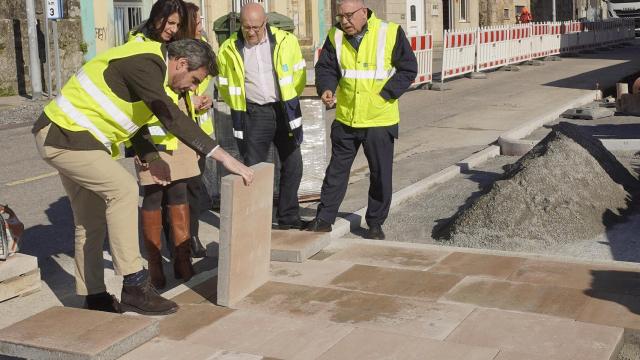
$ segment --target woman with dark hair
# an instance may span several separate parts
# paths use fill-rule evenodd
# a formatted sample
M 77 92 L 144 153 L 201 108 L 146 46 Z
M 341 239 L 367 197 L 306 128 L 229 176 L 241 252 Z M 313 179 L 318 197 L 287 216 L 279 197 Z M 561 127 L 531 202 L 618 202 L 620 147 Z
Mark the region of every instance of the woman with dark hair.
M 129 40 L 136 38 L 140 41 L 151 40 L 166 43 L 174 40 L 174 36 L 181 30 L 181 22 L 185 17 L 186 13 L 185 4 L 182 0 L 159 0 L 153 5 L 148 19 L 137 28 L 130 33 Z
M 191 253 L 192 257 L 197 258 L 201 258 L 206 256 L 206 250 L 199 237 L 199 218 L 202 211 L 200 204 L 200 200 L 202 196 L 206 196 L 205 189 L 202 179 L 202 173 L 205 171 L 206 159 L 202 157 L 198 157 L 198 165 L 201 174 L 191 178 L 187 179 L 188 202 L 190 211 Z M 212 103 L 207 100 L 210 98 L 202 96 L 209 86 L 212 76 L 207 76 L 200 84 L 194 92 L 190 92 L 189 100 L 191 100 L 191 116 L 207 135 L 212 136 L 214 132 L 214 127 L 213 120 L 208 111 Z M 191 38 L 206 41 L 203 33 L 202 20 L 198 6 L 192 3 L 185 3 L 186 9 L 186 13 L 180 33 L 176 38 L 182 39 Z
M 138 142 L 152 141 L 154 145 L 142 151 L 157 151 L 158 157 L 168 164 L 170 171 L 170 183 L 165 186 L 156 184 L 148 168 L 139 161 L 135 161 L 138 180 L 143 190 L 143 198 L 141 211 L 143 241 L 147 253 L 148 267 L 152 284 L 159 289 L 165 288 L 166 283 L 162 263 L 162 236 L 163 228 L 167 241 L 172 240 L 169 246 L 175 248 L 172 253 L 175 278 L 187 281 L 195 274 L 191 261 L 191 234 L 190 225 L 191 221 L 187 187 L 187 180 L 201 175 L 197 153 L 164 128 L 158 119 L 147 124 L 149 137 L 142 134 L 135 136 Z M 131 34 L 130 41 L 157 41 L 164 42 L 186 38 L 193 38 L 193 34 L 187 37 L 182 28 L 194 29 L 198 26 L 192 23 L 194 16 L 188 14 L 187 7 L 181 0 L 160 0 L 154 6 L 149 20 L 139 30 Z M 191 92 L 177 93 L 167 86 L 166 93 L 178 106 L 185 113 L 195 120 L 196 112 L 208 109 L 212 102 L 208 97 L 192 95 Z M 143 156 L 138 145 L 137 156 Z M 173 25 L 178 24 L 179 28 Z

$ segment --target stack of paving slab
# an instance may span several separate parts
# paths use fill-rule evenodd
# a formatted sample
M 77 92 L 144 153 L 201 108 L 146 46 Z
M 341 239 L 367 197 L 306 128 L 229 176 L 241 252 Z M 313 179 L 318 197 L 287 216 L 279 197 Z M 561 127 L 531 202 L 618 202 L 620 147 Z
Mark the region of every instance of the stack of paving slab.
M 0 262 L 0 302 L 5 301 L 20 296 L 25 296 L 39 290 L 41 285 L 40 271 L 38 267 L 37 258 L 32 256 L 16 253 L 11 256 L 6 260 Z

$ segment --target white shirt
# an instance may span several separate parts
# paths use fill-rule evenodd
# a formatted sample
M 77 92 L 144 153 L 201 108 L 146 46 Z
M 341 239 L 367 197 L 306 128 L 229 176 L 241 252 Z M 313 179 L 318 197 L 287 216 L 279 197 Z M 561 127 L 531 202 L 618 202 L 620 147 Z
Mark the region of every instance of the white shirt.
M 253 46 L 246 44 L 243 50 L 245 73 L 245 85 L 246 97 L 248 101 L 262 105 L 263 104 L 276 102 L 280 100 L 278 88 L 276 86 L 276 76 L 273 65 L 270 42 L 266 32 L 264 38 L 258 44 Z

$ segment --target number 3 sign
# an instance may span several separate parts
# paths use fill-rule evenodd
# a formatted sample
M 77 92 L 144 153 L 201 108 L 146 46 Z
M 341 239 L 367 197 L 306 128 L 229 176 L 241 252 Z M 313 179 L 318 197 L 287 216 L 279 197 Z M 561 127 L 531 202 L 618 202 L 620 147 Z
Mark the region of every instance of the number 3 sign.
M 61 19 L 63 16 L 63 5 L 62 0 L 46 0 L 47 6 L 47 18 L 50 19 Z

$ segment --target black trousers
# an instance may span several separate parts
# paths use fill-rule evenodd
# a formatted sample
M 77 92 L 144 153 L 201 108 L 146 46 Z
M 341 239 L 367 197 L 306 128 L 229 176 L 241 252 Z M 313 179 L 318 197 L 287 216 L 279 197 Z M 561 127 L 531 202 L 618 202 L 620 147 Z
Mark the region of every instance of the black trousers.
M 368 205 L 365 219 L 368 225 L 382 225 L 388 216 L 392 195 L 392 175 L 394 140 L 398 136 L 397 125 L 382 127 L 360 128 L 352 128 L 334 120 L 331 127 L 332 156 L 326 171 L 321 191 L 321 199 L 317 211 L 317 217 L 329 223 L 334 223 L 341 203 L 346 193 L 351 167 L 361 145 L 367 158 L 370 172 L 370 185 L 368 195 Z
M 250 166 L 267 161 L 270 146 L 273 142 L 276 147 L 281 165 L 280 171 L 279 198 L 276 216 L 279 223 L 291 223 L 299 219 L 299 212 L 298 191 L 302 177 L 302 158 L 300 148 L 289 133 L 285 115 L 282 110 L 279 103 L 273 103 L 262 105 L 247 102 L 247 117 L 244 123 L 244 139 L 238 143 L 241 155 L 244 159 L 245 165 Z

